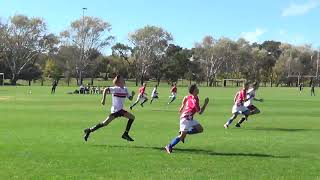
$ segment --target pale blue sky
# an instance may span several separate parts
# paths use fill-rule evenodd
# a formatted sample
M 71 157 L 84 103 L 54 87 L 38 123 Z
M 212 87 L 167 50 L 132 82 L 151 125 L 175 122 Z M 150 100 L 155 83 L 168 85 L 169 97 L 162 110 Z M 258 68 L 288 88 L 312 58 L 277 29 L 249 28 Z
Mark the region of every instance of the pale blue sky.
M 233 0 L 157 0 L 68 0 L 0 0 L 0 16 L 3 22 L 15 14 L 22 14 L 30 16 L 42 17 L 46 20 L 49 30 L 57 34 L 68 27 L 71 21 L 81 17 L 82 13 L 82 7 L 88 8 L 86 15 L 99 17 L 112 24 L 112 33 L 116 38 L 117 42 L 127 43 L 128 33 L 146 25 L 154 25 L 162 27 L 174 35 L 174 43 L 189 48 L 193 47 L 194 43 L 200 41 L 206 35 L 212 35 L 215 39 L 224 36 L 235 40 L 240 37 L 244 37 L 248 40 L 252 42 L 256 41 L 261 42 L 265 40 L 277 40 L 292 43 L 298 45 L 309 43 L 313 44 L 314 48 L 320 48 L 320 0 L 243 0 L 239 1 Z

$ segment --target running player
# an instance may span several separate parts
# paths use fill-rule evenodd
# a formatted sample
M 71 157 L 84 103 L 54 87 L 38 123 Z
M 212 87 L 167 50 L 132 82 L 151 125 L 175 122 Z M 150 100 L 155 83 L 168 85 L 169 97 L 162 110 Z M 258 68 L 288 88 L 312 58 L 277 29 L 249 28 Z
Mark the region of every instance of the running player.
M 143 86 L 139 88 L 139 94 L 136 101 L 133 105 L 130 106 L 131 111 L 132 109 L 132 108 L 140 102 L 143 102 L 140 104 L 143 108 L 143 104 L 148 101 L 148 99 L 146 95 L 148 94 L 145 93 L 146 87 L 146 83 L 143 83 Z
M 151 105 L 154 99 L 158 99 L 159 98 L 158 95 L 157 89 L 158 85 L 155 85 L 155 86 L 151 94 L 151 99 L 150 103 Z
M 105 105 L 105 101 L 107 93 L 108 94 L 112 94 L 112 102 L 111 113 L 105 120 L 98 124 L 90 128 L 85 129 L 84 132 L 84 140 L 87 141 L 91 133 L 103 127 L 108 125 L 110 123 L 115 119 L 119 117 L 124 117 L 128 119 L 127 125 L 125 130 L 122 136 L 122 138 L 128 141 L 134 141 L 129 135 L 129 133 L 131 126 L 134 121 L 135 117 L 134 115 L 128 112 L 123 109 L 123 105 L 126 97 L 127 98 L 132 101 L 134 94 L 134 92 L 130 95 L 127 88 L 125 87 L 125 83 L 124 79 L 120 76 L 118 74 L 113 81 L 114 87 L 109 87 L 104 89 L 103 94 L 102 105 Z
M 209 101 L 209 98 L 206 98 L 204 103 L 202 107 L 200 109 L 198 94 L 199 94 L 199 90 L 195 84 L 194 84 L 189 87 L 189 95 L 185 97 L 184 98 L 182 104 L 180 108 L 180 129 L 179 136 L 173 139 L 171 143 L 164 147 L 168 154 L 172 153 L 173 147 L 181 141 L 184 142 L 184 140 L 187 134 L 191 134 L 189 135 L 201 133 L 203 132 L 203 127 L 195 120 L 193 116 L 198 112 L 200 115 L 204 112 Z
M 232 114 L 233 114 L 231 118 L 224 124 L 224 128 L 226 128 L 227 129 L 231 123 L 232 123 L 234 119 L 236 119 L 239 114 L 243 114 L 245 117 L 245 121 L 250 113 L 250 110 L 246 107 L 244 106 L 244 102 L 248 101 L 247 100 L 246 95 L 246 93 L 249 87 L 249 83 L 244 83 L 243 85 L 243 89 L 242 89 L 238 92 L 236 94 L 234 98 L 234 104 L 232 110 Z
M 176 99 L 177 93 L 177 85 L 175 82 L 173 86 L 171 89 L 171 96 L 169 96 L 169 100 L 171 100 L 167 103 L 170 104 Z
M 260 112 L 260 111 L 257 107 L 253 105 L 253 101 L 256 101 L 263 102 L 263 99 L 258 99 L 254 96 L 256 96 L 256 92 L 259 88 L 259 83 L 255 82 L 251 85 L 252 87 L 247 91 L 247 95 L 246 96 L 247 100 L 244 104 L 244 106 L 248 108 L 250 111 L 250 116 L 255 114 L 259 114 Z M 246 119 L 246 117 L 242 117 L 236 125 L 236 127 L 241 127 L 241 125 Z

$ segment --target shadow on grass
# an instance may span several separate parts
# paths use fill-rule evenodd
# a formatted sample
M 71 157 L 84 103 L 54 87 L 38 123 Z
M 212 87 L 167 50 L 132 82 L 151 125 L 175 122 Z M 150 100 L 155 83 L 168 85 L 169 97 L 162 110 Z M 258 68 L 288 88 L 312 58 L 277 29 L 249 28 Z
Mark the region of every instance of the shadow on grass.
M 252 157 L 271 158 L 288 158 L 291 156 L 276 156 L 267 154 L 253 153 L 232 153 L 216 152 L 208 150 L 200 149 L 188 149 L 174 148 L 174 152 L 180 153 L 197 154 L 207 155 L 218 156 L 235 156 Z M 150 149 L 154 150 L 165 151 L 164 148 L 165 147 L 156 147 L 148 146 L 150 147 L 144 146 L 128 146 L 110 145 L 92 145 L 96 147 L 115 148 L 123 148 L 142 149 Z
M 294 132 L 309 131 L 319 131 L 319 129 L 297 129 L 281 128 L 265 128 L 261 127 L 263 128 L 256 127 L 258 128 L 254 128 L 246 129 L 246 130 L 261 131 L 275 131 L 290 132 Z

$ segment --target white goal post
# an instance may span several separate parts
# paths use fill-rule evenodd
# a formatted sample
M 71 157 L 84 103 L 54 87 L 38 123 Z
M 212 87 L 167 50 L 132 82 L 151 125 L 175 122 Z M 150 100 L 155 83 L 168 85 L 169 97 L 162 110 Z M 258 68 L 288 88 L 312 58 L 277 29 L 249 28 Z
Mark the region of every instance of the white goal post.
M 0 77 L 2 80 L 2 81 L 1 85 L 4 86 L 4 73 L 0 73 Z M 1 76 L 2 76 L 2 77 L 1 78 Z

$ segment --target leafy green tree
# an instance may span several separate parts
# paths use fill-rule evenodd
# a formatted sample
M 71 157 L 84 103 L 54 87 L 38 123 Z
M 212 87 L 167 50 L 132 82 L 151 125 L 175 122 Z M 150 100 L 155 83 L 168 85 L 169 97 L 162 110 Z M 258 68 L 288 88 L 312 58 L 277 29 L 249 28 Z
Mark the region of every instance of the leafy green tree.
M 61 69 L 60 69 L 55 61 L 51 59 L 48 59 L 45 66 L 44 72 L 44 76 L 45 76 L 54 80 L 59 81 L 61 77 L 62 73 Z
M 133 53 L 133 58 L 135 58 L 137 65 L 136 69 L 137 73 L 136 74 L 139 79 L 141 84 L 143 84 L 146 75 L 151 69 L 152 64 L 156 64 L 164 60 L 165 52 L 168 46 L 169 42 L 173 40 L 172 36 L 170 33 L 159 27 L 153 26 L 146 26 L 146 27 L 136 30 L 134 33 L 130 34 L 129 39 L 135 47 Z
M 79 51 L 80 51 L 77 47 L 73 46 L 63 46 L 65 45 L 61 46 L 60 47 L 58 51 L 58 52 L 54 58 L 57 63 L 58 66 L 62 69 L 65 80 L 69 87 L 71 79 L 72 78 L 77 78 L 77 67 L 76 69 L 77 61 L 79 59 L 77 59 Z
M 134 50 L 133 48 L 127 45 L 119 43 L 116 43 L 112 48 L 112 55 L 115 56 L 119 57 L 121 59 L 126 62 L 127 71 L 128 77 L 132 78 L 137 77 L 137 72 L 136 70 L 138 66 L 137 61 L 137 59 L 132 57 Z M 138 85 L 138 82 L 136 78 L 136 85 Z
M 6 65 L 10 70 L 11 84 L 15 85 L 17 80 L 19 79 L 21 73 L 29 64 L 33 64 L 39 55 L 43 53 L 49 53 L 55 49 L 55 45 L 59 42 L 57 38 L 52 34 L 48 34 L 46 31 L 46 23 L 40 18 L 30 18 L 26 16 L 20 15 L 16 15 L 9 19 L 11 20 L 6 24 L 1 25 L 0 39 L 2 50 L 2 56 Z
M 77 52 L 75 55 L 77 60 L 75 70 L 77 74 L 77 81 L 78 85 L 82 84 L 83 80 L 83 76 L 87 71 L 89 66 L 94 63 L 92 58 L 90 58 L 95 51 L 100 51 L 104 48 L 110 45 L 114 38 L 114 37 L 110 35 L 111 28 L 111 24 L 99 18 L 91 17 L 84 17 L 83 19 L 79 19 L 72 22 L 70 28 L 66 31 L 59 33 L 63 39 L 66 46 L 70 45 L 74 47 Z
M 166 52 L 166 59 L 167 59 L 164 65 L 163 74 L 165 74 L 165 78 L 170 82 L 177 82 L 179 78 L 184 78 L 186 72 L 189 72 L 190 60 L 192 53 L 190 50 L 184 49 L 182 47 L 174 45 L 175 44 L 170 44 Z
M 24 69 L 23 69 L 19 75 L 20 76 L 19 79 L 26 80 L 28 81 L 29 86 L 31 86 L 31 81 L 33 81 L 37 80 L 41 78 L 42 74 L 41 68 L 39 64 L 27 64 Z

